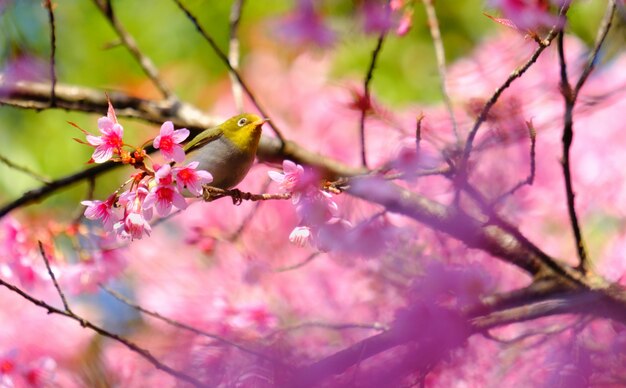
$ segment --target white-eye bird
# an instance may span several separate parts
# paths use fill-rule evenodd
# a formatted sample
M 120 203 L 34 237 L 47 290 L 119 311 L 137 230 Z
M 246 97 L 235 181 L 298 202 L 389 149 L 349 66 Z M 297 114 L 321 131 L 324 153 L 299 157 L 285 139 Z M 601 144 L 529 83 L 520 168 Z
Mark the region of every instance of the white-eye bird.
M 213 180 L 209 185 L 223 189 L 229 189 L 234 187 L 244 179 L 254 162 L 262 130 L 262 125 L 269 120 L 250 113 L 245 113 L 230 118 L 218 126 L 204 130 L 185 145 L 184 149 L 187 163 L 195 161 L 199 162 L 197 170 L 206 170 L 212 174 Z

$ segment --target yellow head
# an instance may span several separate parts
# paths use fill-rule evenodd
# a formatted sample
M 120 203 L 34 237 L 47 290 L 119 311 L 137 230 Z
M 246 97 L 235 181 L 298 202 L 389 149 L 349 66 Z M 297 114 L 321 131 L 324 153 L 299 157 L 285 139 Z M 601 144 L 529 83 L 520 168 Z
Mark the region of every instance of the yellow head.
M 257 115 L 248 113 L 244 113 L 230 118 L 219 126 L 219 130 L 223 133 L 223 136 L 230 140 L 236 147 L 247 152 L 251 152 L 256 153 L 262 129 L 261 128 L 264 123 L 269 120 L 261 118 Z

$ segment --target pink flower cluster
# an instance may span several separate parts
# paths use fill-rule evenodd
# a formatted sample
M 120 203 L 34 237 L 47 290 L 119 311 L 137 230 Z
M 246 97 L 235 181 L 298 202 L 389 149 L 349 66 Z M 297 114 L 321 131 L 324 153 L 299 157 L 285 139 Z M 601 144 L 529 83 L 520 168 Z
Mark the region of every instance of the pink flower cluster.
M 292 194 L 292 200 L 300 219 L 299 226 L 293 229 L 289 237 L 291 242 L 301 246 L 311 243 L 321 249 L 325 249 L 321 244 L 320 233 L 323 229 L 331 225 L 340 225 L 349 226 L 348 222 L 339 217 L 338 206 L 332 199 L 332 195 L 318 188 L 316 184 L 318 180 L 315 174 L 305 171 L 303 167 L 285 159 L 283 163 L 283 172 L 268 171 L 269 177 L 280 185 L 280 189 Z
M 18 358 L 18 351 L 11 351 L 0 356 L 0 387 L 41 387 L 55 385 L 55 372 L 57 368 L 57 363 L 51 357 L 43 357 L 29 363 L 24 364 Z
M 39 280 L 48 277 L 36 264 L 41 264 L 40 254 L 35 246 L 28 241 L 27 236 L 27 232 L 21 224 L 16 220 L 12 218 L 4 218 L 0 224 L 0 276 L 6 279 L 16 279 L 23 285 L 30 288 L 34 286 Z
M 163 157 L 168 163 L 161 165 L 153 163 L 151 168 L 145 164 L 146 153 L 139 147 L 133 153 L 123 150 L 124 144 L 122 140 L 123 128 L 118 122 L 110 102 L 107 117 L 99 118 L 98 125 L 102 136 L 95 136 L 87 133 L 87 143 L 95 148 L 92 159 L 96 164 L 112 160 L 132 165 L 141 172 L 133 174 L 129 181 L 130 187 L 122 192 L 116 191 L 104 201 L 96 200 L 88 200 L 80 202 L 86 207 L 85 216 L 91 220 L 100 220 L 105 230 L 114 231 L 119 237 L 132 240 L 142 238 L 144 234 L 150 235 L 151 229 L 149 222 L 153 216 L 153 209 L 161 217 L 167 217 L 174 207 L 183 211 L 188 205 L 182 193 L 186 191 L 194 196 L 200 196 L 202 192 L 202 185 L 212 182 L 212 176 L 208 171 L 197 170 L 198 162 L 193 162 L 183 166 L 173 166 L 169 162 L 182 163 L 186 157 L 181 144 L 190 134 L 186 128 L 175 130 L 171 121 L 165 122 L 161 127 L 159 135 L 153 141 L 154 147 L 160 150 Z

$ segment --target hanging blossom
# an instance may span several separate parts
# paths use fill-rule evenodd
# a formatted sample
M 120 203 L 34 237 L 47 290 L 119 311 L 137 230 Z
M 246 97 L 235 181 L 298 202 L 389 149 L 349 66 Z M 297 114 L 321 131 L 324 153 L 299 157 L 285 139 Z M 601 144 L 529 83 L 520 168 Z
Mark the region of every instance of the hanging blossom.
M 184 166 L 174 165 L 185 160 L 185 153 L 181 144 L 190 134 L 186 128 L 175 130 L 171 121 L 163 123 L 158 135 L 152 142 L 155 148 L 160 150 L 163 157 L 168 163 L 161 165 L 154 163 L 150 166 L 146 162 L 151 160 L 141 147 L 134 148 L 122 142 L 123 129 L 117 120 L 113 106 L 110 102 L 107 116 L 99 119 L 98 123 L 102 136 L 97 137 L 79 128 L 87 136 L 87 141 L 78 141 L 96 148 L 92 156 L 94 162 L 100 163 L 110 160 L 131 165 L 140 171 L 133 174 L 128 182 L 129 186 L 126 190 L 119 189 L 105 200 L 87 200 L 80 203 L 86 207 L 84 214 L 87 219 L 99 221 L 106 232 L 114 232 L 119 237 L 125 239 L 140 239 L 145 235 L 150 235 L 151 231 L 150 223 L 154 212 L 161 217 L 167 217 L 174 208 L 182 210 L 188 206 L 183 194 L 198 196 L 202 195 L 202 185 L 212 182 L 213 178 L 208 171 L 197 170 L 198 163 L 190 163 Z
M 124 131 L 122 126 L 118 122 L 111 102 L 109 101 L 107 116 L 101 117 L 98 121 L 98 128 L 102 135 L 100 136 L 95 136 L 85 131 L 87 143 L 95 148 L 91 158 L 91 160 L 97 163 L 103 163 L 109 160 L 115 155 L 122 156 L 122 149 L 124 144 L 122 139 Z
M 321 190 L 317 187 L 318 178 L 315 174 L 305 171 L 303 167 L 286 159 L 283 163 L 283 172 L 269 171 L 268 175 L 273 181 L 277 182 L 282 190 L 291 194 L 293 203 L 300 220 L 299 225 L 295 227 L 288 238 L 292 243 L 302 246 L 310 243 L 321 249 L 327 249 L 319 244 L 319 237 L 324 229 L 338 223 L 349 226 L 348 222 L 340 218 L 337 204 L 332 199 L 331 194 Z

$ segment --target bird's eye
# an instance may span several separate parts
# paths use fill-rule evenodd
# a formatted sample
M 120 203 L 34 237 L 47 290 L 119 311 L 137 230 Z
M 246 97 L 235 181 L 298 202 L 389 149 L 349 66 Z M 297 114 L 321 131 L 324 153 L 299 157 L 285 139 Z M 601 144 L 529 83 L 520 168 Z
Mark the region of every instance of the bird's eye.
M 242 118 L 238 120 L 237 125 L 240 127 L 244 126 L 247 122 L 248 120 L 246 118 Z

